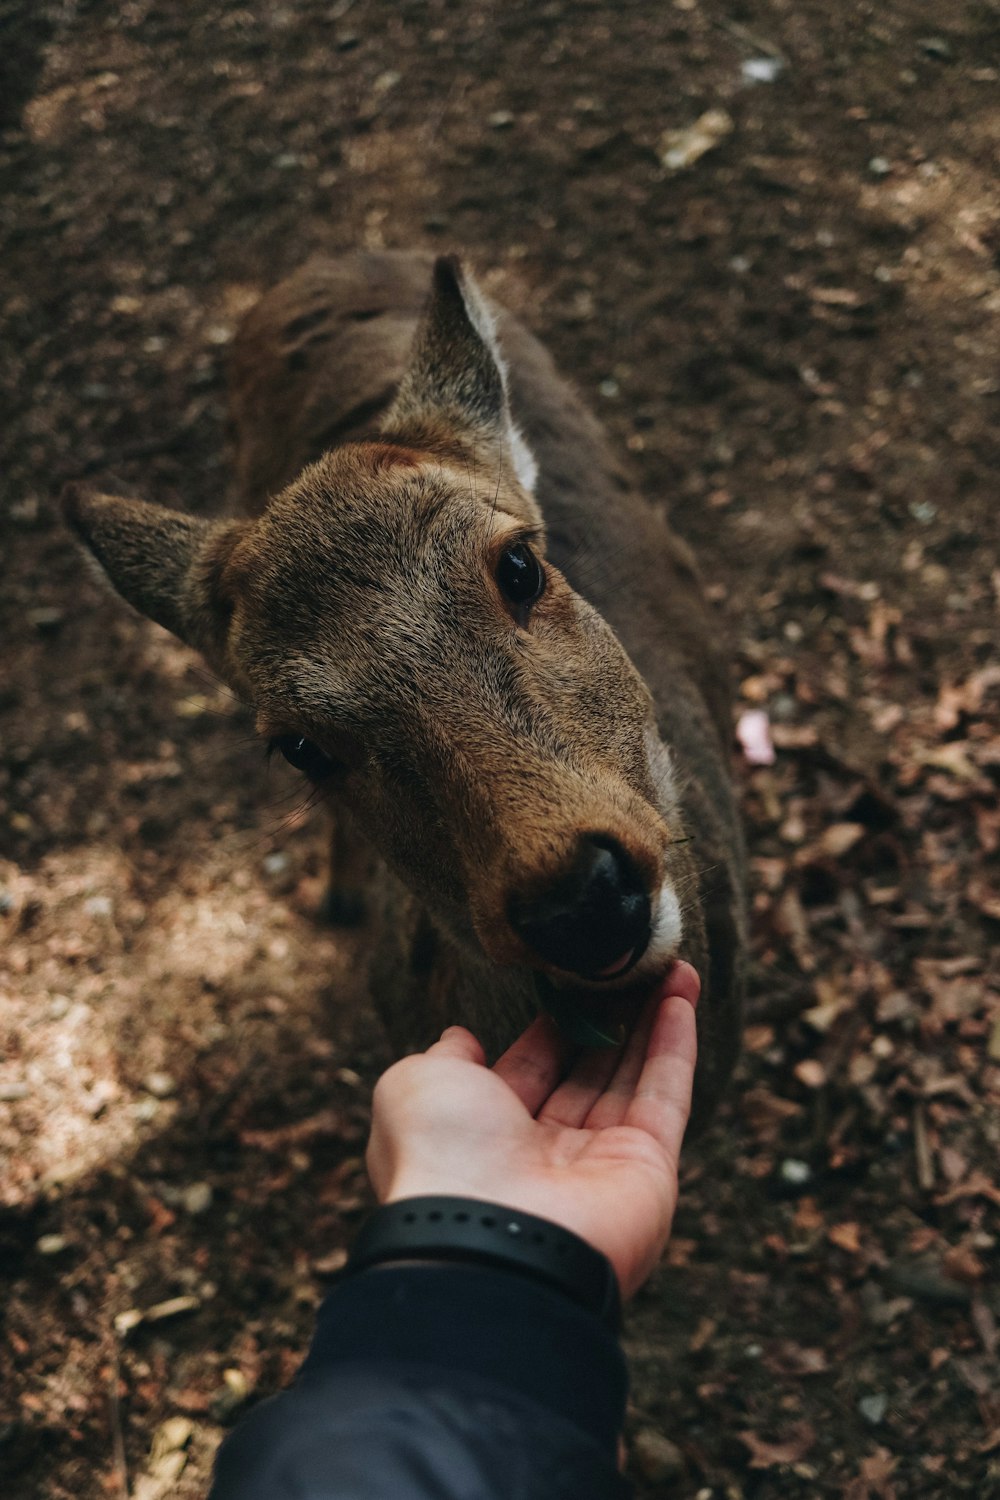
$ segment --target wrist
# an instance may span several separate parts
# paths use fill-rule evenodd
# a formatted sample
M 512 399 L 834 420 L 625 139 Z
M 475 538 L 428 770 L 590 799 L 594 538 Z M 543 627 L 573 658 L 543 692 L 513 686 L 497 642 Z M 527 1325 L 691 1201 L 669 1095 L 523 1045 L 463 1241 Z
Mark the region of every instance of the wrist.
M 546 1284 L 596 1315 L 616 1334 L 620 1325 L 620 1292 L 613 1267 L 606 1257 L 576 1234 L 544 1218 L 477 1198 L 450 1195 L 412 1196 L 385 1202 L 364 1224 L 351 1251 L 344 1276 L 378 1266 L 407 1261 L 455 1262 L 488 1265 Z

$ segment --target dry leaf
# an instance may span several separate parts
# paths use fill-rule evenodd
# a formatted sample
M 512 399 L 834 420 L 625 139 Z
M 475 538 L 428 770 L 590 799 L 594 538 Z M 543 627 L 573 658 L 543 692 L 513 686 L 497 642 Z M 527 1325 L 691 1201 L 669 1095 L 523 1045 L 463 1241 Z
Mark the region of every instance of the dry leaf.
M 753 1469 L 763 1469 L 800 1462 L 813 1446 L 816 1440 L 815 1431 L 807 1421 L 796 1423 L 785 1440 L 774 1442 L 767 1441 L 751 1431 L 739 1432 L 737 1436 L 750 1452 L 749 1467 Z
M 832 858 L 839 858 L 855 846 L 867 831 L 864 824 L 853 822 L 843 822 L 833 824 L 826 828 L 813 847 L 822 854 Z
M 985 915 L 996 921 L 1000 921 L 1000 893 L 983 878 L 974 878 L 968 882 L 966 889 L 966 897 L 969 902 Z
M 771 738 L 768 714 L 763 710 L 748 710 L 741 714 L 737 722 L 736 731 L 737 738 L 748 764 L 759 766 L 769 766 L 774 764 L 776 758 L 773 744 Z
M 802 1346 L 790 1340 L 784 1340 L 769 1354 L 765 1357 L 766 1366 L 778 1375 L 793 1376 L 804 1376 L 825 1373 L 829 1367 L 827 1356 L 822 1348 L 810 1346 Z
M 808 1088 L 815 1089 L 821 1088 L 827 1081 L 826 1072 L 822 1064 L 817 1059 L 807 1058 L 799 1062 L 794 1069 L 794 1076 Z
M 830 1242 L 847 1252 L 853 1254 L 858 1254 L 862 1250 L 860 1224 L 851 1221 L 830 1226 L 826 1233 Z

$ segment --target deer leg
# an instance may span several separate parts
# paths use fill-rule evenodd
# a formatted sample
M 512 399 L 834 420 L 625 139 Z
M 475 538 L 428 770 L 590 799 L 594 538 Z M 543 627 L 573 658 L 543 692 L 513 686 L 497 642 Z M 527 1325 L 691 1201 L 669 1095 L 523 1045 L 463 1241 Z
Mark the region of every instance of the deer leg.
M 332 926 L 353 927 L 361 925 L 367 919 L 365 889 L 370 880 L 372 868 L 372 856 L 368 845 L 342 812 L 337 812 L 334 818 L 330 842 L 329 883 L 320 908 L 320 919 Z

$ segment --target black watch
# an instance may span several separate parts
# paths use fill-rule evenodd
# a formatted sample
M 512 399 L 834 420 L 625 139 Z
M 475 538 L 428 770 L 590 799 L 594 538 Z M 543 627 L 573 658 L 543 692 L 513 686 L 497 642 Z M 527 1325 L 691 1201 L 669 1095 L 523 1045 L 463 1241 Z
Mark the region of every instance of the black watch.
M 600 1318 L 615 1336 L 620 1331 L 621 1309 L 618 1283 L 610 1260 L 577 1235 L 545 1219 L 488 1202 L 451 1196 L 427 1196 L 404 1199 L 378 1208 L 359 1231 L 343 1273 L 344 1277 L 387 1262 L 414 1260 L 485 1264 L 522 1273 L 557 1289 Z

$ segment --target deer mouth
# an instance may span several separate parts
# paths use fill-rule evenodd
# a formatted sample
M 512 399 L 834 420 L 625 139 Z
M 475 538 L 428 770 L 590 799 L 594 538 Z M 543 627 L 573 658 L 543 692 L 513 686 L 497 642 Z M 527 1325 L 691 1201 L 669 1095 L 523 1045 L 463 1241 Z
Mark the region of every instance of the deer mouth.
M 662 975 L 649 976 L 620 987 L 600 987 L 567 981 L 559 983 L 547 974 L 535 973 L 535 990 L 540 1009 L 552 1017 L 567 1040 L 581 1046 L 604 1047 L 621 1045 L 632 1030 L 642 1009 L 662 979 Z

